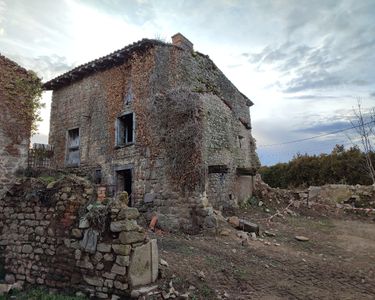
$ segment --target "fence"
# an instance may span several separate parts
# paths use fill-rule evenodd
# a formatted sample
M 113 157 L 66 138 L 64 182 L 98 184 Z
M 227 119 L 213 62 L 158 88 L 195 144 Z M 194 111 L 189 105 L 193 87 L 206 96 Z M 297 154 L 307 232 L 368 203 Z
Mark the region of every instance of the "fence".
M 53 155 L 53 148 L 51 145 L 45 144 L 40 144 L 34 143 L 32 148 L 28 150 L 28 168 L 50 168 Z

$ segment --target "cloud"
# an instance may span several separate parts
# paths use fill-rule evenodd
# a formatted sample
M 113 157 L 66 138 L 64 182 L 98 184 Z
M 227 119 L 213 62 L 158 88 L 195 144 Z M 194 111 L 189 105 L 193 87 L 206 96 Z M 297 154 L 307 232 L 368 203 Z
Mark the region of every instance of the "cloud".
M 373 93 L 370 93 L 370 97 L 374 97 L 375 99 L 375 92 L 371 92 Z
M 32 57 L 16 55 L 9 55 L 10 58 L 14 60 L 22 66 L 27 69 L 35 71 L 39 76 L 43 78 L 43 82 L 51 79 L 74 68 L 75 64 L 68 63 L 66 58 L 58 55 L 42 56 Z
M 332 121 L 334 122 L 329 122 L 317 124 L 316 125 L 303 128 L 296 130 L 299 132 L 312 134 L 314 135 L 325 134 L 342 130 L 352 127 L 349 121 Z

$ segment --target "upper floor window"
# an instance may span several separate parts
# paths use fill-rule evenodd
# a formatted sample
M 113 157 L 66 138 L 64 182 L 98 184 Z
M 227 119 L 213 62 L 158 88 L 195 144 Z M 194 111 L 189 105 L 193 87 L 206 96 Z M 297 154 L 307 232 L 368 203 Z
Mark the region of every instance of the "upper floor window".
M 79 128 L 74 128 L 76 129 L 72 129 L 68 130 L 67 139 L 67 152 L 66 161 L 67 165 L 76 166 L 74 165 L 79 165 L 80 161 L 80 141 Z
M 116 146 L 123 146 L 127 145 L 135 143 L 134 142 L 134 114 L 132 113 L 127 113 L 117 119 L 116 126 Z

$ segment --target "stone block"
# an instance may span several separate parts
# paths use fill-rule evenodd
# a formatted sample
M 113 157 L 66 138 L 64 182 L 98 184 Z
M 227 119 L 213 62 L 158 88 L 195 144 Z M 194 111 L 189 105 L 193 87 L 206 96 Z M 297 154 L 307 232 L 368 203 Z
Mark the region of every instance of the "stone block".
M 111 252 L 111 244 L 99 243 L 97 246 L 97 251 L 105 253 Z
M 98 287 L 102 287 L 104 285 L 104 281 L 103 278 L 99 277 L 91 277 L 84 275 L 83 276 L 84 281 L 90 285 Z
M 118 244 L 113 244 L 112 247 L 113 251 L 117 254 L 126 256 L 130 254 L 131 250 L 131 246 L 130 245 Z
M 145 238 L 144 233 L 136 232 L 125 232 L 125 231 L 120 233 L 119 238 L 120 242 L 124 244 L 130 244 L 140 242 L 144 240 Z
M 114 285 L 116 289 L 123 290 L 127 290 L 128 288 L 128 284 L 120 282 L 121 281 L 114 281 Z
M 120 275 L 125 275 L 126 273 L 126 267 L 118 265 L 119 264 L 114 264 L 111 270 L 112 273 Z
M 121 221 L 116 221 L 111 223 L 110 225 L 110 229 L 112 232 L 131 231 L 136 231 L 140 229 L 140 228 L 135 221 L 136 220 L 119 220 Z
M 253 232 L 259 235 L 259 225 L 256 224 L 242 219 L 240 219 L 239 222 L 239 227 L 237 227 L 246 232 Z
M 119 220 L 128 219 L 137 219 L 139 216 L 139 212 L 137 208 L 132 207 L 128 207 L 120 210 L 117 217 Z
M 71 233 L 74 238 L 81 239 L 82 237 L 82 231 L 80 229 L 74 228 L 73 228 L 71 232 Z
M 129 266 L 130 259 L 129 261 L 129 256 L 124 256 L 118 255 L 116 258 L 116 262 L 118 265 L 125 266 Z
M 80 229 L 84 229 L 89 228 L 90 225 L 88 220 L 84 217 L 85 218 L 81 218 L 79 222 L 79 227 Z
M 113 261 L 114 259 L 113 254 L 111 253 L 106 253 L 104 256 L 104 260 L 107 261 Z
M 33 247 L 31 245 L 27 244 L 23 246 L 22 249 L 22 253 L 24 253 L 29 254 L 33 252 Z
M 129 269 L 129 280 L 132 286 L 146 285 L 152 283 L 157 279 L 158 271 L 158 261 L 159 263 L 157 243 L 156 240 L 151 240 L 151 241 L 139 247 L 135 248 L 133 253 L 131 257 Z
M 155 198 L 155 194 L 153 193 L 146 193 L 144 196 L 144 203 L 149 204 L 153 203 Z

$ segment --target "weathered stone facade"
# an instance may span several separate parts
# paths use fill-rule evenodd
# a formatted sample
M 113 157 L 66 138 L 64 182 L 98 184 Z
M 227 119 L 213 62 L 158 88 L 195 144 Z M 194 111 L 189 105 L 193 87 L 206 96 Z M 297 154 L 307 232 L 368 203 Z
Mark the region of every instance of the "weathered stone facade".
M 81 292 L 96 299 L 117 299 L 128 296 L 134 287 L 151 283 L 157 279 L 158 271 L 158 252 L 156 240 L 149 240 L 145 232 L 136 222 L 139 213 L 137 209 L 128 207 L 123 203 L 114 200 L 105 205 L 96 202 L 95 189 L 87 180 L 74 176 L 67 176 L 47 185 L 35 179 L 27 179 L 15 185 L 0 202 L 0 261 L 4 262 L 5 274 L 5 281 L 10 284 L 17 282 L 19 287 L 25 284 L 39 285 L 58 290 L 64 290 L 69 293 Z
M 28 85 L 35 84 L 35 77 L 29 72 L 4 56 L 0 55 L 0 150 L 0 198 L 4 195 L 6 190 L 11 186 L 15 179 L 14 174 L 17 169 L 25 167 L 30 140 L 32 119 L 30 113 L 32 109 L 30 105 L 32 100 L 27 90 Z
M 249 108 L 253 103 L 236 89 L 232 84 L 206 55 L 193 51 L 191 42 L 179 34 L 173 37 L 174 45 L 154 40 L 144 40 L 77 68 L 46 83 L 44 88 L 53 90 L 49 143 L 54 147 L 56 167 L 84 171 L 97 181 L 106 184 L 109 193 L 115 193 L 125 189 L 131 193 L 131 205 L 137 206 L 150 215 L 155 211 L 159 216 L 159 225 L 171 229 L 186 229 L 199 228 L 207 223 L 214 208 L 236 205 L 251 195 L 252 187 L 252 177 L 259 166 L 251 131 Z

